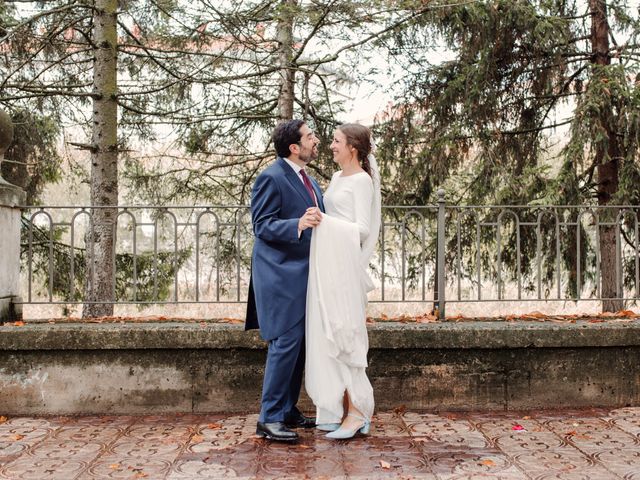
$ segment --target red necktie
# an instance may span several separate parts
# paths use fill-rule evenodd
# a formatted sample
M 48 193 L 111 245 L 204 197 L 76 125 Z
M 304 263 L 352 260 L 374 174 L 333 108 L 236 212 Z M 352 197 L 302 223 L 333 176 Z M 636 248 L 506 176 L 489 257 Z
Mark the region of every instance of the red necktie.
M 312 200 L 317 207 L 317 203 L 315 195 L 309 179 L 304 170 L 305 169 L 301 169 L 300 171 L 301 177 L 302 175 L 303 182 Z

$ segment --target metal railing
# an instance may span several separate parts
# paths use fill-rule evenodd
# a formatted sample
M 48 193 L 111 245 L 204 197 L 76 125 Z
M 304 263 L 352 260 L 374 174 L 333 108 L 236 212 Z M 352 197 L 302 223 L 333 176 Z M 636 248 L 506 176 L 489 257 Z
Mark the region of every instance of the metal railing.
M 447 205 L 441 191 L 438 204 L 419 207 L 383 206 L 383 225 L 377 252 L 370 263 L 378 288 L 370 294 L 370 302 L 432 302 L 439 315 L 443 318 L 446 303 L 554 301 L 637 301 L 640 295 L 640 271 L 638 229 L 639 206 L 469 206 Z M 188 303 L 241 303 L 246 301 L 252 240 L 249 210 L 245 206 L 117 206 L 116 220 L 112 227 L 116 238 L 113 271 L 113 301 L 96 303 L 137 304 Z M 24 304 L 83 304 L 83 285 L 94 272 L 87 270 L 85 237 L 92 232 L 94 207 L 39 206 L 24 208 L 22 252 L 25 283 Z

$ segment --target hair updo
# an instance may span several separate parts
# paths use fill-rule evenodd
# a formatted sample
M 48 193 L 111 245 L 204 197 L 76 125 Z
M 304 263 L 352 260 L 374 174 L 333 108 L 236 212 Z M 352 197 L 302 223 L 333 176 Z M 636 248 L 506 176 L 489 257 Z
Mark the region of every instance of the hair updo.
M 338 129 L 346 136 L 346 143 L 356 149 L 357 153 L 357 157 L 364 171 L 371 176 L 371 169 L 368 157 L 371 152 L 371 134 L 370 129 L 360 124 L 349 123 L 338 126 Z

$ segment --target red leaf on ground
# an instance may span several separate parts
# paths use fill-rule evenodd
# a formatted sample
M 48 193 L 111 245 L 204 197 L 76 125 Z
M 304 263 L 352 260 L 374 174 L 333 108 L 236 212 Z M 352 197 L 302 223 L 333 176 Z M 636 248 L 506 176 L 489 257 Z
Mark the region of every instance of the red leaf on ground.
M 207 425 L 207 428 L 212 429 L 222 429 L 223 427 L 223 425 L 219 423 L 211 423 Z
M 405 413 L 407 409 L 406 407 L 407 406 L 403 404 L 394 408 L 394 413 L 401 415 Z
M 525 429 L 522 425 L 518 424 L 517 424 L 512 427 L 512 430 L 517 431 L 524 431 Z
M 24 326 L 25 324 L 25 322 L 23 321 L 16 321 L 11 324 L 14 326 Z

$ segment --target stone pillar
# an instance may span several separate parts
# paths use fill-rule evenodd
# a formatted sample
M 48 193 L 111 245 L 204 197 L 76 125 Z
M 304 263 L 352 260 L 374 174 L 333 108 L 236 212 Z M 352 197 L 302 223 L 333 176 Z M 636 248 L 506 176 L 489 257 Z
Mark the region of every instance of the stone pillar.
M 25 201 L 25 192 L 20 188 L 5 181 L 2 177 L 0 172 L 0 322 L 3 321 L 20 319 L 22 315 L 21 305 L 14 303 L 18 300 L 20 285 L 20 234 L 21 222 L 20 207 Z M 8 114 L 0 109 L 0 167 L 5 153 L 13 140 L 13 125 Z

